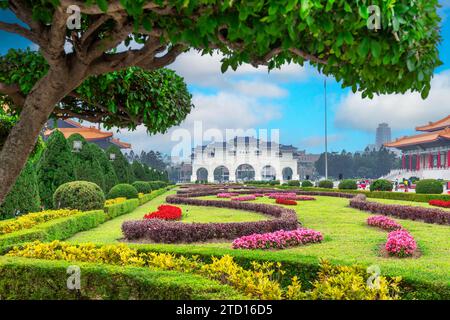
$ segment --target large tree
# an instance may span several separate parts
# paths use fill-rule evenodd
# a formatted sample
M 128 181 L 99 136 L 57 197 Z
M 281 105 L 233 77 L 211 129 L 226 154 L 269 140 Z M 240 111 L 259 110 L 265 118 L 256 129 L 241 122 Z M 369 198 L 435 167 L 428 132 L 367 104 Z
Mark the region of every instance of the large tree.
M 133 90 L 131 86 L 117 85 L 117 78 L 127 80 L 127 75 L 110 74 L 134 66 L 149 70 L 156 70 L 173 62 L 178 55 L 189 48 L 196 48 L 208 53 L 215 49 L 224 53 L 222 72 L 230 66 L 234 69 L 243 63 L 276 67 L 288 62 L 302 64 L 307 61 L 324 74 L 333 76 L 345 86 L 370 97 L 374 94 L 413 91 L 421 92 L 424 97 L 428 94 L 434 69 L 439 63 L 437 48 L 439 40 L 439 18 L 436 12 L 437 0 L 398 1 L 372 0 L 370 4 L 379 5 L 382 29 L 367 28 L 367 21 L 371 19 L 367 1 L 329 0 L 252 0 L 158 0 L 154 1 L 118 0 L 1 0 L 0 5 L 9 9 L 26 25 L 0 22 L 0 30 L 18 33 L 36 44 L 49 67 L 42 73 L 33 73 L 36 63 L 31 62 L 29 67 L 18 66 L 19 73 L 0 80 L 0 91 L 20 112 L 20 120 L 11 131 L 0 153 L 0 201 L 2 201 L 24 164 L 42 127 L 52 113 L 59 108 L 58 116 L 91 116 L 101 122 L 107 117 L 107 124 L 133 128 L 137 124 L 153 118 L 147 126 L 152 133 L 167 128 L 160 116 L 160 108 L 167 108 L 164 103 L 173 100 L 174 91 L 164 99 L 142 99 L 135 105 L 117 103 L 117 97 Z M 73 13 L 67 8 L 74 5 L 81 10 L 81 24 L 79 29 L 68 30 L 67 22 L 71 21 Z M 183 119 L 183 109 L 176 103 L 169 105 L 172 119 Z M 122 43 L 129 44 L 132 39 L 142 47 L 121 52 L 115 49 Z M 149 96 L 162 94 L 160 87 L 149 85 L 144 93 Z M 104 80 L 111 85 L 113 90 L 96 91 L 104 85 Z M 21 82 L 36 77 L 34 84 L 24 86 Z M 76 90 L 86 81 L 93 82 L 83 90 Z M 69 43 L 73 50 L 64 50 Z M 63 102 L 66 98 L 73 103 Z M 28 60 L 22 59 L 26 66 Z

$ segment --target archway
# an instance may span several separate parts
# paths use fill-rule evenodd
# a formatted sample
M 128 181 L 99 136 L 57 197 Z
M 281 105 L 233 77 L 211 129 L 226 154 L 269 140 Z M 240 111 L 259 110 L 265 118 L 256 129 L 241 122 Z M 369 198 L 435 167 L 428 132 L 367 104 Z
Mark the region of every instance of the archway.
M 287 181 L 292 180 L 293 176 L 293 170 L 289 167 L 285 167 L 282 171 L 283 181 Z
M 254 180 L 255 178 L 255 171 L 253 167 L 251 165 L 247 164 L 240 164 L 236 170 L 236 180 L 239 181 L 243 181 Z
M 202 167 L 203 168 L 199 168 L 196 173 L 197 179 L 197 181 L 206 182 L 208 179 L 208 173 L 207 169 Z
M 269 181 L 276 180 L 276 172 L 275 168 L 269 165 L 267 165 L 262 168 L 262 173 L 261 171 L 263 181 Z
M 229 172 L 228 168 L 222 165 L 216 168 L 215 169 L 213 173 L 214 175 L 214 181 L 217 182 L 228 182 L 229 180 Z

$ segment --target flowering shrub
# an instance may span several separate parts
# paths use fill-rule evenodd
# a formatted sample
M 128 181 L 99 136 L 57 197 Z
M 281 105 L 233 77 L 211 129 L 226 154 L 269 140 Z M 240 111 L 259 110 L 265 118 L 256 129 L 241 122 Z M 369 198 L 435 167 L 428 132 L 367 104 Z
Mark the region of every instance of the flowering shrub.
M 367 223 L 368 225 L 378 227 L 382 229 L 390 231 L 397 230 L 398 230 L 402 228 L 400 224 L 399 224 L 395 221 L 385 216 L 379 215 L 377 216 L 372 216 L 367 219 Z
M 182 209 L 176 206 L 168 205 L 160 205 L 157 211 L 150 213 L 146 214 L 143 219 L 153 219 L 172 220 L 180 220 L 182 216 Z
M 122 231 L 126 239 L 130 240 L 139 239 L 145 239 L 160 243 L 175 243 L 184 242 L 189 243 L 193 242 L 206 241 L 212 239 L 234 239 L 239 237 L 256 233 L 262 233 L 273 232 L 279 230 L 293 230 L 298 228 L 299 223 L 295 211 L 284 207 L 266 204 L 236 201 L 205 200 L 185 197 L 177 195 L 167 196 L 166 201 L 173 204 L 180 204 L 226 208 L 251 211 L 273 216 L 276 218 L 267 221 L 224 223 L 189 223 L 169 222 L 157 219 L 134 221 L 125 221 L 122 225 Z
M 105 202 L 105 206 L 108 206 L 122 203 L 126 201 L 128 199 L 124 197 L 118 197 L 118 198 L 106 200 Z
M 51 220 L 69 216 L 81 213 L 81 211 L 77 210 L 62 209 L 58 210 L 50 210 L 39 212 L 26 214 L 17 218 L 4 221 L 0 222 L 0 235 L 5 234 L 11 233 L 19 230 L 32 228 L 34 226 L 38 224 L 46 222 Z
M 283 198 L 276 198 L 276 202 L 277 204 L 288 205 L 297 205 L 297 202 L 294 200 L 287 199 Z
M 239 194 L 234 193 L 218 193 L 217 196 L 217 198 L 230 198 Z
M 362 201 L 354 198 L 350 200 L 350 207 L 369 212 L 378 214 L 394 216 L 402 219 L 421 220 L 427 223 L 450 224 L 450 212 L 441 209 L 404 205 L 397 205 L 366 201 Z
M 400 257 L 404 257 L 411 256 L 417 248 L 417 245 L 413 237 L 409 233 L 408 231 L 404 230 L 397 230 L 389 233 L 386 244 L 385 243 L 385 248 L 390 255 L 394 255 Z
M 365 268 L 356 265 L 352 266 L 335 266 L 326 261 L 321 261 L 317 278 L 312 284 L 311 290 L 307 291 L 302 290 L 301 284 L 296 276 L 291 279 L 290 284 L 280 263 L 251 261 L 249 268 L 245 268 L 240 265 L 230 256 L 212 257 L 210 262 L 203 262 L 196 256 L 189 257 L 167 253 L 139 251 L 124 244 L 118 244 L 98 246 L 91 243 L 74 245 L 70 243 L 57 241 L 46 243 L 36 241 L 32 243 L 27 243 L 20 247 L 15 247 L 5 255 L 9 256 L 22 257 L 38 259 L 74 261 L 93 263 L 101 263 L 122 266 L 144 267 L 159 270 L 192 273 L 212 279 L 235 288 L 249 298 L 262 300 L 267 299 L 275 300 L 284 299 L 292 300 L 307 299 L 386 300 L 399 299 L 399 290 L 400 278 L 388 279 L 379 275 L 379 288 L 372 288 L 366 285 L 367 280 L 371 274 L 367 273 Z M 280 284 L 284 281 L 288 284 L 286 288 Z
M 233 241 L 232 246 L 235 249 L 282 249 L 295 246 L 302 245 L 309 243 L 314 243 L 321 242 L 323 238 L 322 234 L 317 231 L 309 229 L 297 229 L 289 231 L 280 230 L 272 233 L 254 234 L 238 238 Z
M 317 200 L 313 197 L 307 196 L 305 196 L 300 195 L 296 197 L 296 200 L 304 201 Z
M 448 208 L 450 208 L 450 201 L 438 200 L 430 200 L 429 203 L 429 205 L 441 207 Z
M 251 201 L 256 199 L 256 196 L 254 195 L 246 195 L 248 196 L 243 196 L 231 198 L 232 201 Z
M 269 193 L 268 196 L 269 198 L 274 199 L 280 199 L 278 198 L 289 200 L 295 200 L 297 198 L 297 194 L 295 193 Z

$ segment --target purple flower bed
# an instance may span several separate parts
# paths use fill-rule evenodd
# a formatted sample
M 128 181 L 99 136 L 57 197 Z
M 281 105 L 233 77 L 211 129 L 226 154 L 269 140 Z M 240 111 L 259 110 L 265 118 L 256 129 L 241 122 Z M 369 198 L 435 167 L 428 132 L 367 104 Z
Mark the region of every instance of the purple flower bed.
M 155 219 L 149 220 L 127 221 L 122 224 L 122 232 L 127 240 L 145 239 L 160 243 L 175 243 L 184 242 L 188 243 L 193 242 L 206 241 L 214 239 L 233 239 L 247 235 L 258 233 L 264 233 L 273 232 L 279 230 L 294 230 L 298 228 L 299 224 L 295 211 L 284 207 L 266 204 L 236 201 L 212 200 L 203 200 L 177 195 L 173 195 L 166 198 L 166 202 L 173 204 L 182 204 L 234 209 L 251 211 L 273 216 L 275 219 L 265 221 L 230 223 L 191 223 L 171 222 Z
M 356 199 L 351 199 L 349 205 L 353 208 L 373 213 L 397 217 L 403 219 L 416 220 L 420 220 L 427 223 L 446 224 L 450 224 L 450 212 L 435 208 L 428 208 L 415 206 L 401 205 L 386 204 L 375 202 L 363 201 Z
M 256 234 L 241 237 L 234 240 L 232 244 L 233 249 L 280 249 L 312 243 L 317 243 L 322 241 L 323 237 L 320 232 L 310 229 L 297 229 L 289 231 L 281 230 L 272 233 Z
M 249 201 L 256 200 L 256 196 L 254 195 L 249 195 L 245 196 L 235 197 L 231 198 L 232 201 Z
M 398 231 L 393 231 L 388 234 L 388 238 L 386 243 L 385 248 L 390 255 L 394 255 L 398 257 L 407 257 L 412 255 L 417 248 L 416 240 L 410 235 L 408 231 L 404 230 L 396 230 Z
M 280 193 L 276 192 L 278 193 L 272 193 L 268 194 L 268 197 L 272 199 L 277 199 L 292 200 L 296 200 L 298 194 L 290 192 L 288 193 Z
M 385 216 L 380 215 L 378 216 L 374 216 L 370 217 L 366 220 L 368 225 L 378 227 L 382 229 L 390 231 L 397 230 L 398 230 L 402 228 L 400 224 L 399 224 L 395 221 Z

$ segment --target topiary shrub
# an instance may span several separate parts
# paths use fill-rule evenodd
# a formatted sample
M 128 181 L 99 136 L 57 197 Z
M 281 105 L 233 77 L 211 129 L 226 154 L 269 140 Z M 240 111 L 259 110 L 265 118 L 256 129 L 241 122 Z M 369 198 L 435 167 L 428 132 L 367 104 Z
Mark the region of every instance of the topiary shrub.
M 74 181 L 63 184 L 57 188 L 53 196 L 53 207 L 59 209 L 77 209 L 83 211 L 95 210 L 104 208 L 105 198 L 104 194 L 101 188 L 94 183 L 86 181 Z
M 318 183 L 318 187 L 323 188 L 327 188 L 332 189 L 334 186 L 333 182 L 330 180 L 323 180 Z
M 390 181 L 383 179 L 379 179 L 374 181 L 370 184 L 370 191 L 392 191 L 393 187 L 393 185 Z
M 296 187 L 300 186 L 300 181 L 296 180 L 291 180 L 287 182 L 287 185 L 290 186 L 298 186 Z
M 304 187 L 312 187 L 314 186 L 312 182 L 308 180 L 306 180 L 302 182 L 301 186 Z
M 17 214 L 23 214 L 40 211 L 40 201 L 37 178 L 33 165 L 28 161 L 3 203 L 0 205 L 0 220 L 12 218 Z
M 150 183 L 143 181 L 137 181 L 133 183 L 132 186 L 134 186 L 139 193 L 149 194 L 152 190 Z
M 133 185 L 127 184 L 119 184 L 115 186 L 109 191 L 107 198 L 112 199 L 120 197 L 125 197 L 128 199 L 138 198 L 138 191 Z
M 440 181 L 433 179 L 425 179 L 417 182 L 416 187 L 416 193 L 419 194 L 441 194 L 443 191 L 443 183 Z
M 340 182 L 338 186 L 338 189 L 353 190 L 357 190 L 357 185 L 355 180 L 349 179 L 345 179 Z
M 47 145 L 36 167 L 40 196 L 42 204 L 47 208 L 52 208 L 53 202 L 53 196 L 56 189 L 61 185 L 67 182 L 74 181 L 75 179 L 73 156 L 69 145 L 63 134 L 56 129 L 47 140 Z

